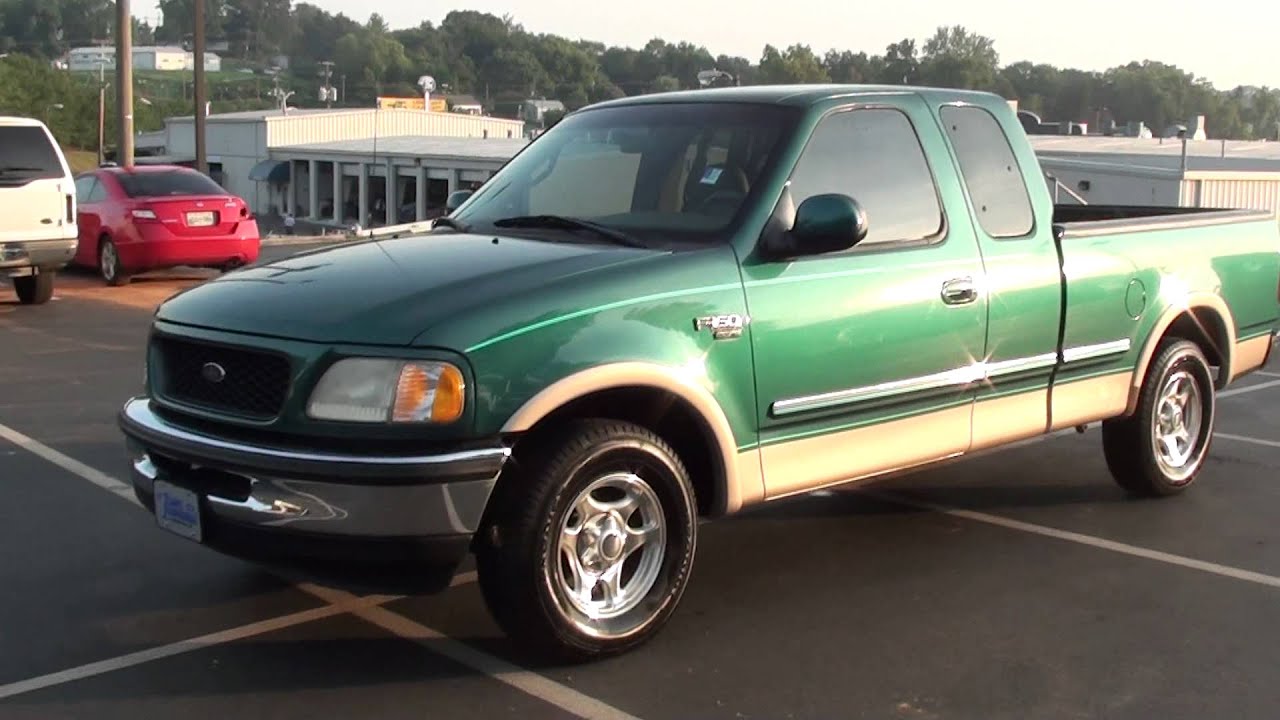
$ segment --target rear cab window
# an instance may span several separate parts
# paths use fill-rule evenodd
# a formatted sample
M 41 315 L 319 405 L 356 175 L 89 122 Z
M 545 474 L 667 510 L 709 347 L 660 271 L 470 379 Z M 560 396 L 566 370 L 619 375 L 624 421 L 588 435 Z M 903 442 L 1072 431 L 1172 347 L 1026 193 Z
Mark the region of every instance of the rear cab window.
M 206 176 L 194 171 L 157 171 L 153 172 L 120 173 L 115 177 L 124 193 L 131 198 L 188 196 L 203 195 L 223 195 L 227 193 L 222 187 Z
M 43 127 L 36 125 L 0 125 L 0 187 L 14 187 L 38 180 L 64 179 L 67 174 L 60 153 Z
M 1034 214 L 1028 190 L 1010 142 L 994 116 L 983 107 L 967 106 L 944 106 L 939 112 L 947 137 L 955 152 L 963 181 L 968 190 L 979 225 L 988 236 L 998 239 L 1026 237 L 1034 229 Z

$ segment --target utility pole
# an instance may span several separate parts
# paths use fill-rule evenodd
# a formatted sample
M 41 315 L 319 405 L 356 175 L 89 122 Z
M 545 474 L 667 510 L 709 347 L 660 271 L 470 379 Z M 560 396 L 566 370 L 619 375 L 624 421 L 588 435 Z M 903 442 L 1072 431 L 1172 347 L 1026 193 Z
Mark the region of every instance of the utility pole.
M 117 45 L 116 49 L 117 79 L 117 99 L 119 122 L 118 163 L 121 167 L 130 168 L 134 163 L 134 136 L 132 53 L 132 20 L 130 0 L 117 0 Z
M 106 110 L 105 105 L 106 84 L 105 77 L 105 62 L 99 60 L 98 123 L 97 163 L 100 168 L 105 162 L 105 114 Z
M 195 111 L 194 118 L 196 169 L 201 173 L 208 175 L 208 167 L 206 145 L 206 98 L 205 65 L 205 0 L 194 0 L 194 97 Z

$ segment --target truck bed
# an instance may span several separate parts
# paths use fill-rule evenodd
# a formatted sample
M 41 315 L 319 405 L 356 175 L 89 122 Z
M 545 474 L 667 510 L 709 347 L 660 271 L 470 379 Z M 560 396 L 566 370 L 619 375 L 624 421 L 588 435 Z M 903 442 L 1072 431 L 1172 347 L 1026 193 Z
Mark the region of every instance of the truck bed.
M 1060 237 L 1072 237 L 1171 229 L 1253 222 L 1274 218 L 1273 214 L 1263 210 L 1159 206 L 1093 205 L 1056 204 L 1054 208 L 1053 223 Z

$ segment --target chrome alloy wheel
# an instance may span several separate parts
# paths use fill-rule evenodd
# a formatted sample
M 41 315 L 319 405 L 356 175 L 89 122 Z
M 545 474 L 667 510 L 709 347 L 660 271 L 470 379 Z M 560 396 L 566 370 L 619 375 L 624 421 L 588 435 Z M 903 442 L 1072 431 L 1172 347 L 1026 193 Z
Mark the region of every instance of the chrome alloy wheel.
M 556 545 L 547 555 L 547 576 L 556 602 L 564 616 L 585 633 L 604 638 L 622 636 L 645 622 L 650 611 L 647 607 L 634 613 L 650 595 L 662 570 L 667 541 L 666 519 L 659 497 L 648 483 L 635 473 L 617 472 L 592 480 L 573 500 L 560 523 Z
M 1171 480 L 1182 481 L 1191 475 L 1199 464 L 1199 456 L 1204 446 L 1201 436 L 1204 417 L 1204 406 L 1201 387 L 1194 375 L 1186 370 L 1178 370 L 1167 378 L 1158 396 L 1152 429 L 1157 461 Z
M 116 249 L 113 243 L 107 242 L 102 245 L 100 252 L 100 272 L 104 280 L 110 282 L 116 279 L 119 271 L 119 261 Z

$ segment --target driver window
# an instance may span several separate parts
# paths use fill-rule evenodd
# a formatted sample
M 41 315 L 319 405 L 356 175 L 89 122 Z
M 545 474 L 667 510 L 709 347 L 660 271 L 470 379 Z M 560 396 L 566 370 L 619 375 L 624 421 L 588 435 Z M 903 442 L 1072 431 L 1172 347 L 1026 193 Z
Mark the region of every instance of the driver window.
M 562 151 L 551 174 L 529 189 L 529 209 L 535 214 L 554 214 L 581 217 L 600 217 L 631 212 L 641 158 L 639 153 L 624 153 L 621 147 L 601 138 L 590 138 L 567 145 Z
M 92 190 L 96 184 L 96 178 L 92 176 L 78 178 L 74 183 L 76 192 L 77 204 L 83 204 L 91 202 L 90 198 Z
M 95 179 L 88 195 L 88 203 L 97 203 L 105 201 L 107 198 L 107 192 L 102 182 Z
M 885 108 L 864 108 L 838 112 L 824 119 L 814 131 L 792 176 L 791 196 L 796 208 L 807 198 L 815 194 L 838 193 L 850 196 L 864 207 L 868 219 L 868 234 L 858 247 L 918 241 L 937 236 L 943 228 L 943 216 L 935 183 L 922 146 L 908 117 L 901 110 Z

